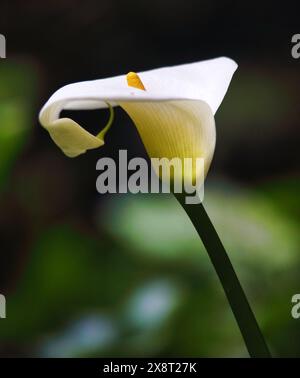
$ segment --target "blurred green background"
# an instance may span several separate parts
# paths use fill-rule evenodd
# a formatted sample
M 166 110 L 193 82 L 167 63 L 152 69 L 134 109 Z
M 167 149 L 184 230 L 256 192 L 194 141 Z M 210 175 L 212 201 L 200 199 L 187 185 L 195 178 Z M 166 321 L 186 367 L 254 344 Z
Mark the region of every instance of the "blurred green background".
M 280 357 L 300 355 L 300 321 L 291 317 L 291 296 L 300 292 L 299 213 L 299 109 L 300 61 L 293 59 L 290 52 L 292 34 L 300 33 L 296 5 L 279 6 L 273 2 L 191 1 L 111 1 L 107 0 L 78 3 L 67 0 L 38 2 L 33 0 L 22 3 L 15 1 L 1 3 L 0 32 L 7 38 L 7 59 L 0 60 L 0 291 L 7 298 L 7 319 L 0 319 L 0 356 L 72 357 L 81 356 L 179 356 L 209 357 L 248 356 L 243 341 L 222 290 L 204 249 L 188 219 L 174 199 L 167 195 L 99 195 L 96 191 L 96 161 L 103 156 L 116 157 L 119 149 L 128 149 L 129 157 L 146 155 L 134 126 L 122 110 L 117 109 L 115 122 L 102 149 L 94 150 L 76 159 L 69 159 L 62 154 L 37 122 L 38 110 L 55 90 L 67 83 L 211 58 L 226 55 L 236 60 L 239 66 L 226 97 L 216 116 L 217 130 L 217 145 L 215 157 L 205 187 L 205 206 L 225 245 L 273 354 Z M 91 131 L 97 131 L 107 118 L 105 110 L 71 114 Z

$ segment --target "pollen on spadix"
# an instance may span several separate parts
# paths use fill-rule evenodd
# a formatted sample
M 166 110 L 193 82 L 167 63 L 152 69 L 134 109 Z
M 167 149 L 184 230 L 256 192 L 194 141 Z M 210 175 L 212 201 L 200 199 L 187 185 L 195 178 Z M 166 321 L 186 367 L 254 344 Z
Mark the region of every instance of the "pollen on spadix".
M 140 78 L 137 73 L 133 72 L 129 72 L 126 76 L 128 86 L 131 87 L 133 87 L 142 90 L 146 90 Z

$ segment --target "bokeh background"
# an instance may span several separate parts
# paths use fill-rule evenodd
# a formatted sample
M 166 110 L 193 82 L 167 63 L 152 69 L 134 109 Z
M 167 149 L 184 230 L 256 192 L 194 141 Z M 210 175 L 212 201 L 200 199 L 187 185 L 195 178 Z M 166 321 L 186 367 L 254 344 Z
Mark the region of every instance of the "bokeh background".
M 291 317 L 291 296 L 300 292 L 299 210 L 299 107 L 300 61 L 291 57 L 291 35 L 300 32 L 297 2 L 245 1 L 177 0 L 121 1 L 106 0 L 77 2 L 69 0 L 29 1 L 2 1 L 0 8 L 0 32 L 7 37 L 7 58 L 0 61 L 0 291 L 7 298 L 7 319 L 0 319 L 0 356 L 72 357 L 81 356 L 192 356 L 206 357 L 247 356 L 246 349 L 223 292 L 202 245 L 189 221 L 175 200 L 167 195 L 99 195 L 96 191 L 96 161 L 103 156 L 116 157 L 119 149 L 128 149 L 129 157 L 146 155 L 135 127 L 125 113 L 117 109 L 115 122 L 107 137 L 105 146 L 74 159 L 65 157 L 38 124 L 37 115 L 42 105 L 55 90 L 68 83 L 206 59 L 226 55 L 236 60 L 239 66 L 226 97 L 216 116 L 218 141 L 215 156 L 206 184 L 205 205 L 226 247 L 273 354 L 280 357 L 300 355 L 300 321 Z M 109 116 L 105 111 L 71 113 L 90 130 L 96 132 Z

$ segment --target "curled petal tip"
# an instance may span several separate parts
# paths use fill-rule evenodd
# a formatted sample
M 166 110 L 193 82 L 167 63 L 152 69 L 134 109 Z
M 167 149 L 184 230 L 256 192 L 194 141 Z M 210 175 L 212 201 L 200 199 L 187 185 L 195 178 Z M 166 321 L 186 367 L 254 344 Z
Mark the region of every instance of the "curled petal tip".
M 68 118 L 62 118 L 53 122 L 49 125 L 45 127 L 49 133 L 51 137 L 57 146 L 63 151 L 66 156 L 71 157 L 75 157 L 80 155 L 86 152 L 87 150 L 97 148 L 104 144 L 104 140 L 92 135 L 84 129 L 76 122 Z

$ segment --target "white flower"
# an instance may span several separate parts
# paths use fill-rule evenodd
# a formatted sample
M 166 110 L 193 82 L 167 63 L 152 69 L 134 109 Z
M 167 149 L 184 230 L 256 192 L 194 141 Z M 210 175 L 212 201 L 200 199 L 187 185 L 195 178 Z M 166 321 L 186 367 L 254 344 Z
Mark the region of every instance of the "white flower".
M 51 137 L 67 156 L 74 157 L 83 153 L 87 150 L 99 147 L 104 144 L 104 136 L 110 124 L 97 136 L 92 135 L 70 118 L 59 118 L 60 112 L 65 109 L 74 110 L 105 108 L 109 106 L 121 106 L 131 117 L 137 128 L 148 153 L 151 158 L 204 158 L 206 174 L 213 156 L 216 136 L 214 115 L 223 99 L 237 65 L 233 60 L 225 57 L 171 67 L 161 68 L 135 74 L 131 73 L 127 75 L 127 81 L 125 75 L 103 79 L 76 83 L 65 86 L 54 93 L 41 110 L 39 118 L 41 123 L 48 131 Z

